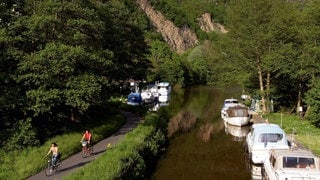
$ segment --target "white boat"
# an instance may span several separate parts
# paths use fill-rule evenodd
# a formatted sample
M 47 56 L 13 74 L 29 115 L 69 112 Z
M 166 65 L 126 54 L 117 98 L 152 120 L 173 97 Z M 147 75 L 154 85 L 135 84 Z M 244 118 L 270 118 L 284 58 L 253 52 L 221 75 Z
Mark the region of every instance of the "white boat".
M 168 103 L 170 99 L 170 96 L 168 95 L 161 95 L 158 97 L 158 101 L 161 103 Z
M 170 95 L 171 91 L 171 87 L 169 82 L 161 82 L 156 84 L 157 88 L 157 92 L 159 96 L 166 96 Z
M 225 114 L 224 119 L 223 119 L 226 123 L 237 126 L 244 126 L 249 124 L 250 122 L 249 109 L 243 105 L 234 105 L 236 106 L 231 106 L 227 108 L 226 107 Z
M 283 129 L 282 129 L 276 124 L 263 123 L 259 123 L 257 124 L 253 124 L 251 130 L 248 134 L 246 138 L 246 147 L 249 154 L 249 159 L 251 159 L 252 163 L 257 164 L 262 164 L 268 156 L 269 154 L 269 150 L 274 149 L 289 149 L 288 140 L 286 135 Z
M 237 99 L 231 98 L 229 99 L 225 99 L 223 105 L 222 109 L 221 110 L 221 117 L 223 120 L 226 116 L 226 110 L 230 107 L 234 106 L 239 105 L 239 103 Z
M 270 151 L 269 159 L 268 157 L 263 164 L 263 168 L 262 173 L 264 179 L 273 180 L 320 180 L 320 169 L 319 164 L 320 166 L 319 158 L 309 151 L 302 149 L 298 149 L 296 150 L 274 150 Z
M 161 103 L 168 103 L 170 99 L 171 89 L 170 83 L 168 82 L 161 82 L 156 84 L 157 88 L 157 92 L 155 96 L 159 97 L 158 98 L 158 101 Z
M 142 101 L 145 103 L 151 103 L 155 101 L 155 98 L 154 93 L 157 92 L 157 87 L 153 84 L 149 84 L 151 85 L 148 85 L 142 88 L 141 93 Z
M 226 99 L 225 98 L 223 107 L 221 110 L 221 118 L 227 123 L 232 124 L 230 125 L 241 126 L 248 125 L 250 121 L 249 110 L 244 104 L 239 103 L 237 99 L 232 98 L 230 99 Z

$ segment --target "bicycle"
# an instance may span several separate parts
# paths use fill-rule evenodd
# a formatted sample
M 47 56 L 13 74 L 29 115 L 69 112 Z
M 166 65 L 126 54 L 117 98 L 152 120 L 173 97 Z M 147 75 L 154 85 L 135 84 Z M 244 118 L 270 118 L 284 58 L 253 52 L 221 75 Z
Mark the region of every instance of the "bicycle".
M 45 170 L 45 174 L 46 176 L 50 176 L 52 175 L 59 170 L 59 168 L 61 165 L 61 163 L 59 159 L 57 159 L 57 161 L 55 165 L 52 164 L 52 159 L 50 156 L 47 162 L 47 165 Z
M 81 141 L 82 147 L 82 157 L 84 158 L 90 156 L 93 152 L 93 146 L 89 145 L 91 146 L 89 146 L 87 141 L 83 141 L 82 143 Z

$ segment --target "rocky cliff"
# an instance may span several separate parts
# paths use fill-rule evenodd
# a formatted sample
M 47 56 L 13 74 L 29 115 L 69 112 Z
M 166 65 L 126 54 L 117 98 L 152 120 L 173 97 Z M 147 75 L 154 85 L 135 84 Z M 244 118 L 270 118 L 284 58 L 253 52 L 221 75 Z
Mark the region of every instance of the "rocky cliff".
M 213 22 L 211 15 L 208 13 L 204 13 L 201 17 L 197 19 L 198 22 L 201 29 L 202 30 L 206 32 L 211 32 L 213 31 L 223 33 L 227 33 L 227 31 L 221 24 Z
M 148 1 L 149 0 L 136 0 L 137 3 L 140 7 L 146 14 L 155 27 L 161 34 L 165 40 L 176 52 L 181 54 L 190 48 L 194 47 L 198 42 L 198 39 L 195 33 L 193 32 L 188 28 L 180 28 L 176 27 L 173 23 L 165 18 L 161 12 L 157 11 L 152 7 Z

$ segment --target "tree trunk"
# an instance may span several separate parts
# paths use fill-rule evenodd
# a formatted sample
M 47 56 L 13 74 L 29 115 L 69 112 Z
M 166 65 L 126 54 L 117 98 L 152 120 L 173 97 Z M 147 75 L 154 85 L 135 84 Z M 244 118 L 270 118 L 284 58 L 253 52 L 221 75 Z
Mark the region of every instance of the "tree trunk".
M 266 88 L 266 104 L 265 102 L 266 106 L 266 111 L 269 112 L 270 112 L 270 86 L 271 76 L 270 72 L 267 73 Z
M 263 79 L 263 75 L 260 64 L 260 59 L 261 58 L 257 57 L 257 70 L 259 77 L 260 92 L 261 98 L 262 112 L 266 112 L 265 96 L 265 93 Z

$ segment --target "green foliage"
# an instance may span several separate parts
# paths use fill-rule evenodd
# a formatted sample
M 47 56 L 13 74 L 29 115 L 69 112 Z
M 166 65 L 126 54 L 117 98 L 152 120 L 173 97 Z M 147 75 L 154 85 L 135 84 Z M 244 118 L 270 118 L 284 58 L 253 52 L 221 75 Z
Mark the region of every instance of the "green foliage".
M 151 0 L 150 2 L 155 9 L 161 12 L 165 15 L 167 19 L 171 20 L 176 26 L 181 27 L 189 27 L 195 32 L 196 32 L 198 37 L 202 40 L 206 40 L 208 36 L 201 30 L 196 19 L 202 16 L 201 15 L 205 13 L 209 13 L 212 17 L 215 22 L 224 23 L 225 12 L 225 8 L 228 1 L 224 0 L 216 0 L 212 1 L 202 0 L 190 0 L 186 1 L 168 0 Z
M 21 150 L 29 146 L 32 146 L 39 145 L 39 140 L 37 140 L 36 133 L 31 123 L 31 119 L 30 118 L 24 121 L 20 120 L 12 131 L 13 131 L 12 135 L 9 139 L 8 142 L 5 147 L 6 150 L 11 151 L 17 149 Z
M 307 104 L 311 107 L 308 112 L 307 117 L 309 119 L 318 127 L 320 127 L 320 115 L 319 117 L 320 111 L 320 81 L 318 80 L 317 80 L 314 85 L 314 87 L 310 89 L 306 95 L 306 96 L 305 100 Z
M 37 143 L 37 140 L 31 136 L 36 135 L 32 130 L 30 124 L 30 120 L 22 122 L 16 132 L 12 138 L 12 142 L 9 143 L 9 145 L 27 145 L 22 150 L 18 150 L 10 151 L 4 148 L 0 149 L 0 154 L 2 157 L 0 160 L 1 165 L 0 168 L 0 179 L 24 179 L 43 170 L 46 165 L 47 160 L 45 156 L 48 151 L 50 147 L 52 142 L 56 142 L 58 144 L 60 152 L 62 152 L 62 159 L 66 158 L 81 150 L 81 146 L 79 142 L 82 136 L 83 132 L 81 128 L 78 128 L 78 131 L 74 131 L 69 133 L 65 133 L 62 135 L 56 136 L 47 140 L 43 145 L 34 147 L 28 146 Z M 81 125 L 81 127 L 90 128 L 93 136 L 93 141 L 97 142 L 114 133 L 124 124 L 125 120 L 123 116 L 119 115 L 113 116 L 115 115 L 105 114 L 106 111 L 96 113 L 95 124 L 87 122 L 86 124 Z M 18 143 L 20 144 L 13 144 Z
M 148 113 L 144 118 L 144 122 L 143 124 L 147 126 L 152 126 L 156 128 L 162 130 L 160 131 L 166 132 L 167 125 L 169 118 L 165 117 L 160 117 L 167 113 Z M 159 111 L 163 111 L 162 109 Z
M 10 135 L 8 131 L 20 119 L 32 118 L 32 125 L 35 129 L 38 137 L 47 137 L 63 131 L 70 131 L 69 127 L 74 127 L 75 123 L 86 118 L 92 107 L 102 106 L 111 93 L 111 85 L 130 78 L 137 79 L 144 78 L 149 61 L 144 57 L 147 50 L 144 38 L 144 32 L 148 30 L 149 25 L 146 17 L 132 1 L 109 1 L 104 4 L 97 1 L 64 1 L 47 0 L 34 3 L 34 1 L 6 1 L 0 5 L 1 12 L 6 12 L 0 15 L 0 58 L 0 74 L 1 84 L 0 109 L 3 120 L 0 124 L 1 132 L 1 142 L 5 142 Z M 55 122 L 59 126 L 52 126 Z
M 108 1 L 100 7 L 98 12 L 100 17 L 105 23 L 105 29 L 103 37 L 104 40 L 103 47 L 110 50 L 114 52 L 114 61 L 113 59 L 114 66 L 109 75 L 110 79 L 123 80 L 132 79 L 141 80 L 146 77 L 147 70 L 150 64 L 146 57 L 145 57 L 148 50 L 147 44 L 145 42 L 144 35 L 149 29 L 149 23 L 145 15 L 141 11 L 134 1 L 126 0 L 122 1 L 116 0 Z
M 261 1 L 246 0 L 241 2 L 235 1 L 231 1 L 230 5 L 227 9 L 227 25 L 230 30 L 226 37 L 228 38 L 224 44 L 226 55 L 226 59 L 232 66 L 234 70 L 238 70 L 243 79 L 242 82 L 246 82 L 245 78 L 252 81 L 246 84 L 256 89 L 260 89 L 259 95 L 263 96 L 267 99 L 274 98 L 284 106 L 289 105 L 283 103 L 288 103 L 292 104 L 298 101 L 298 94 L 303 92 L 303 87 L 306 87 L 308 75 L 298 72 L 303 68 L 307 68 L 307 66 L 302 67 L 303 64 L 299 58 L 301 51 L 298 22 L 291 20 L 300 15 L 298 3 L 289 3 L 285 1 L 279 1 L 275 0 L 269 1 Z M 286 92 L 288 89 L 292 90 L 292 96 L 288 97 Z M 301 84 L 302 88 L 297 86 L 293 87 L 291 85 L 296 82 Z M 280 97 L 276 93 L 281 93 Z
M 299 116 L 291 114 L 281 113 L 274 113 L 270 114 L 266 114 L 264 118 L 268 119 L 270 123 L 275 123 L 282 127 L 286 133 L 288 137 L 288 138 L 292 138 L 301 145 L 305 148 L 307 148 L 313 152 L 317 155 L 320 155 L 320 150 L 319 146 L 320 138 L 320 133 L 319 128 L 315 127 L 311 122 L 300 118 Z
M 153 66 L 150 70 L 151 74 L 149 74 L 148 79 L 148 81 L 152 82 L 157 80 L 166 81 L 167 81 L 173 84 L 183 85 L 184 83 L 184 72 L 183 65 L 181 61 L 181 58 L 173 53 L 169 48 L 167 44 L 161 41 L 157 40 L 156 40 L 151 43 L 151 47 L 149 57 L 148 57 L 151 62 Z
M 146 173 L 148 165 L 149 159 L 145 158 L 151 158 L 158 155 L 160 147 L 159 144 L 164 141 L 164 136 L 154 131 L 156 130 L 151 126 L 143 126 L 139 125 L 136 129 L 126 135 L 124 139 L 112 149 L 103 154 L 102 157 L 89 164 L 82 169 L 78 171 L 73 173 L 64 179 L 94 178 L 104 177 L 104 179 L 138 179 L 145 178 Z

